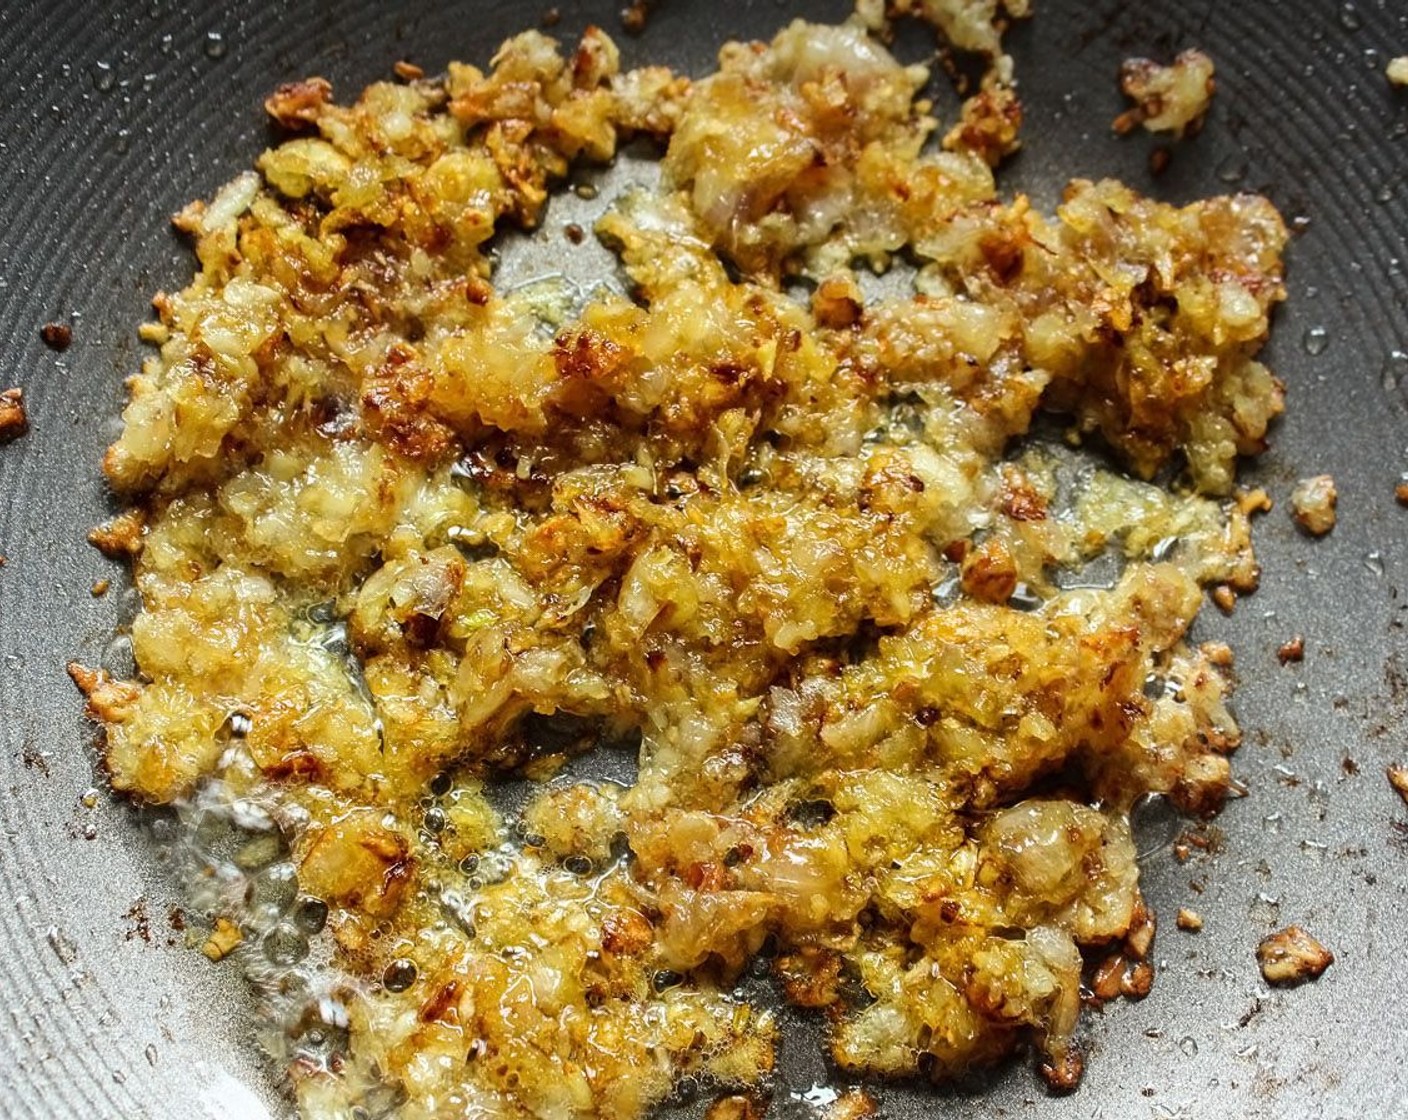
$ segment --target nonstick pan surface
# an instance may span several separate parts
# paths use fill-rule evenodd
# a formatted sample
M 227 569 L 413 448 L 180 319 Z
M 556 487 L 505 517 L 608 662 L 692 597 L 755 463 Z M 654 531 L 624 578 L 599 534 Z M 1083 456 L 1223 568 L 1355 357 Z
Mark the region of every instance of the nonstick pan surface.
M 1210 847 L 1180 864 L 1169 845 L 1181 823 L 1155 810 L 1140 820 L 1145 892 L 1162 916 L 1154 993 L 1087 1017 L 1087 1077 L 1075 1095 L 1051 1098 L 1020 1060 L 961 1088 L 879 1087 L 885 1117 L 1382 1117 L 1407 1115 L 1408 811 L 1384 779 L 1385 765 L 1408 757 L 1408 515 L 1393 490 L 1408 465 L 1408 92 L 1389 87 L 1382 68 L 1408 49 L 1408 4 L 1401 0 L 1130 3 L 1040 0 L 1036 18 L 1010 35 L 1028 115 L 1024 147 L 1003 178 L 1049 208 L 1067 177 L 1112 175 L 1174 201 L 1238 189 L 1264 190 L 1303 231 L 1289 248 L 1290 302 L 1279 312 L 1266 359 L 1288 384 L 1289 405 L 1268 453 L 1246 473 L 1279 503 L 1256 529 L 1264 583 L 1230 618 L 1205 610 L 1199 637 L 1227 639 L 1238 652 L 1236 710 L 1247 737 L 1233 768 L 1249 792 L 1217 818 Z M 133 609 L 123 573 L 83 542 L 88 528 L 113 510 L 97 470 L 123 400 L 122 381 L 141 361 L 134 331 L 154 290 L 184 285 L 193 261 L 168 228 L 168 215 L 246 168 L 269 139 L 260 102 L 278 82 L 318 73 L 347 97 L 406 57 L 433 73 L 453 57 L 482 63 L 503 37 L 537 23 L 547 3 L 151 3 L 7 3 L 0 11 L 0 387 L 24 387 L 32 429 L 0 450 L 0 1035 L 0 1114 L 16 1117 L 259 1117 L 289 1110 L 253 1045 L 248 997 L 236 973 L 184 948 L 169 919 L 180 888 L 151 855 L 148 820 L 101 792 L 93 745 L 63 663 L 103 660 L 115 625 Z M 621 41 L 626 62 L 659 61 L 700 74 L 727 37 L 767 37 L 793 14 L 840 19 L 845 3 L 664 0 L 638 40 L 620 32 L 619 1 L 558 3 L 563 40 L 597 21 Z M 1165 57 L 1196 44 L 1217 60 L 1219 91 L 1204 134 L 1178 148 L 1161 178 L 1150 176 L 1148 137 L 1114 138 L 1108 123 L 1122 107 L 1114 74 L 1127 54 Z M 1252 954 L 1258 938 L 1287 922 L 1303 923 L 1338 959 L 1318 982 L 1285 992 L 1264 987 Z M 1340 526 L 1321 542 L 1300 535 L 1286 511 L 1294 479 L 1327 471 L 1340 483 Z M 789 1014 L 777 1085 L 779 1101 L 827 1080 L 813 1020 Z M 42 345 L 39 328 L 53 319 L 73 326 L 73 346 L 59 354 Z M 1184 904 L 1205 915 L 1202 934 L 1177 933 L 1170 918 Z M 1305 635 L 1305 662 L 1281 667 L 1276 647 L 1296 633 Z M 513 248 L 528 269 L 552 267 L 550 250 L 533 242 Z M 918 59 L 930 41 L 912 34 L 900 46 Z M 114 581 L 107 596 L 89 594 L 99 578 Z

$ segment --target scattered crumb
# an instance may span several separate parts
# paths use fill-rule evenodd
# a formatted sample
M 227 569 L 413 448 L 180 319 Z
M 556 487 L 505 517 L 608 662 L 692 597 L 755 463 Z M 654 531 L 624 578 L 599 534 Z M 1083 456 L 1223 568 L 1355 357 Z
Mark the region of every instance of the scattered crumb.
M 1331 531 L 1336 523 L 1337 490 L 1333 478 L 1327 474 L 1301 479 L 1294 488 L 1291 498 L 1293 515 L 1298 524 L 1307 532 L 1315 536 L 1321 536 Z
M 859 1120 L 876 1115 L 878 1111 L 878 1105 L 874 1098 L 862 1089 L 852 1088 L 843 1092 L 820 1113 L 825 1120 Z
M 144 943 L 151 944 L 151 927 L 145 897 L 138 897 L 123 916 L 130 924 L 124 935 L 125 940 L 130 941 L 139 937 Z
M 639 34 L 644 31 L 647 25 L 652 5 L 652 0 L 635 0 L 620 13 L 623 28 L 630 34 Z
M 1274 504 L 1270 496 L 1264 488 L 1258 487 L 1250 489 L 1241 489 L 1233 496 L 1239 510 L 1243 513 L 1250 515 L 1254 513 L 1263 513 L 1271 511 Z
M 1408 767 L 1400 764 L 1393 764 L 1388 767 L 1386 772 L 1389 783 L 1406 803 L 1408 803 Z
M 1122 977 L 1120 991 L 1123 996 L 1131 1000 L 1139 1000 L 1145 998 L 1152 989 L 1154 974 L 1153 966 L 1148 961 L 1141 961 L 1132 965 Z
M 705 1114 L 706 1120 L 761 1120 L 765 1111 L 760 1102 L 750 1095 L 739 1094 L 720 1097 L 709 1106 Z
M 104 522 L 90 532 L 87 539 L 105 555 L 113 559 L 121 559 L 136 555 L 141 552 L 145 517 L 142 511 L 134 507 Z
M 1129 953 L 1116 951 L 1111 953 L 1100 962 L 1091 977 L 1090 992 L 1097 1004 L 1110 1001 L 1119 996 L 1132 1000 L 1144 999 L 1152 989 L 1154 974 L 1153 966 L 1146 960 L 1132 959 Z
M 1119 993 L 1122 976 L 1126 962 L 1120 953 L 1111 953 L 1097 966 L 1091 978 L 1090 989 L 1093 995 L 1099 1000 L 1106 1001 L 1114 999 Z
M 1233 589 L 1226 584 L 1221 584 L 1213 589 L 1211 596 L 1214 603 L 1224 614 L 1231 614 L 1235 607 L 1237 596 Z
M 170 337 L 170 330 L 165 324 L 155 321 L 147 321 L 138 326 L 138 336 L 140 340 L 146 343 L 158 345 L 164 344 Z
M 1213 62 L 1204 52 L 1194 49 L 1181 52 L 1170 67 L 1142 58 L 1131 58 L 1123 63 L 1120 74 L 1120 89 L 1136 104 L 1115 119 L 1113 129 L 1122 136 L 1140 125 L 1150 132 L 1171 132 L 1178 138 L 1195 135 L 1201 128 L 1216 88 Z
M 1408 86 L 1408 55 L 1392 58 L 1386 68 L 1386 76 L 1391 84 L 1400 87 Z
M 1395 488 L 1395 497 L 1399 505 L 1408 506 L 1408 481 L 1400 481 Z
M 1175 920 L 1178 929 L 1190 932 L 1201 932 L 1204 924 L 1202 916 L 1196 911 L 1186 908 L 1179 908 Z
M 67 350 L 72 341 L 72 330 L 70 326 L 57 322 L 50 322 L 43 325 L 40 331 L 41 337 L 45 344 L 57 351 Z
M 102 578 L 94 582 L 90 590 L 90 594 L 95 598 L 103 597 L 111 587 L 110 579 Z
M 1269 984 L 1294 985 L 1319 976 L 1334 962 L 1334 955 L 1299 925 L 1292 925 L 1263 939 L 1258 945 L 1256 953 L 1262 974 Z
M 1235 659 L 1233 651 L 1227 643 L 1219 641 L 1211 640 L 1202 643 L 1199 649 L 1208 662 L 1221 668 L 1232 668 Z
M 1038 1069 L 1050 1090 L 1060 1093 L 1071 1092 L 1079 1086 L 1083 1072 L 1083 1056 L 1073 1043 L 1059 1059 L 1043 1061 Z
M 19 437 L 28 430 L 28 421 L 23 399 L 23 390 L 16 387 L 0 391 L 0 443 Z
M 406 60 L 399 60 L 393 64 L 393 70 L 396 76 L 407 82 L 419 80 L 425 76 L 423 68 L 416 64 Z
M 1127 952 L 1133 959 L 1141 961 L 1146 960 L 1152 946 L 1157 926 L 1156 916 L 1142 900 L 1137 902 L 1131 918 L 1129 929 L 1125 937 L 1125 947 Z
M 1302 635 L 1296 634 L 1280 646 L 1277 653 L 1279 661 L 1283 665 L 1293 662 L 1300 662 L 1304 660 L 1305 643 Z
M 574 223 L 569 223 L 564 228 L 564 234 L 571 243 L 575 245 L 579 245 L 583 243 L 585 237 L 585 233 L 581 225 Z
M 242 933 L 238 926 L 227 918 L 221 917 L 216 919 L 214 928 L 202 947 L 202 951 L 206 957 L 212 961 L 219 961 L 235 949 L 242 941 Z
M 1162 175 L 1167 169 L 1171 161 L 1172 155 L 1171 149 L 1165 145 L 1158 145 L 1151 150 L 1149 156 L 1149 166 L 1150 174 L 1156 177 Z
M 285 128 L 295 130 L 314 124 L 322 110 L 332 97 L 332 84 L 325 79 L 318 76 L 283 84 L 265 102 L 266 112 L 278 123 Z M 153 303 L 161 313 L 158 300 L 154 297 Z

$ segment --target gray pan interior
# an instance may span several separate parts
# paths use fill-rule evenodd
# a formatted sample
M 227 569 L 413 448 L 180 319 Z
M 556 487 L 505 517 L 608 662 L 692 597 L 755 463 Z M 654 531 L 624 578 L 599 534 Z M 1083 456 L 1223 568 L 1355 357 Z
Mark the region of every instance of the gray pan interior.
M 1392 491 L 1408 462 L 1408 280 L 1403 273 L 1408 212 L 1408 92 L 1391 90 L 1381 72 L 1388 56 L 1408 52 L 1406 0 L 1127 3 L 1040 0 L 1037 18 L 1011 35 L 1029 115 L 1025 147 L 1004 180 L 1050 207 L 1066 177 L 1113 175 L 1174 200 L 1234 189 L 1260 189 L 1309 227 L 1290 247 L 1291 301 L 1279 314 L 1268 359 L 1289 385 L 1289 412 L 1251 478 L 1267 486 L 1279 504 L 1258 526 L 1264 586 L 1229 618 L 1205 611 L 1202 636 L 1227 638 L 1239 652 L 1236 709 L 1248 736 L 1235 765 L 1250 794 L 1220 816 L 1221 845 L 1180 865 L 1168 847 L 1178 822 L 1151 812 L 1141 832 L 1146 892 L 1164 918 L 1155 951 L 1160 975 L 1151 997 L 1088 1017 L 1088 1075 L 1074 1096 L 1049 1097 L 1021 1061 L 963 1088 L 892 1087 L 881 1090 L 884 1116 L 1195 1117 L 1363 1117 L 1407 1114 L 1404 960 L 1408 953 L 1408 812 L 1384 780 L 1385 764 L 1408 757 L 1407 512 Z M 166 920 L 178 888 L 153 860 L 134 812 L 102 795 L 88 809 L 82 795 L 99 782 L 78 698 L 62 671 L 66 659 L 99 660 L 128 601 L 121 572 L 84 543 L 85 530 L 111 510 L 97 468 L 140 353 L 134 330 L 154 289 L 185 283 L 192 261 L 167 227 L 168 214 L 247 167 L 268 138 L 259 103 L 277 81 L 320 72 L 347 95 L 407 57 L 434 71 L 452 57 L 483 61 L 502 37 L 537 21 L 547 4 L 145 1 L 139 4 L 9 3 L 0 8 L 0 386 L 24 386 L 33 429 L 0 456 L 0 802 L 0 1114 L 19 1117 L 235 1117 L 286 1113 L 249 1038 L 247 997 L 235 973 L 178 946 Z M 1161 55 L 1196 43 L 1217 58 L 1219 91 L 1207 128 L 1157 181 L 1147 172 L 1148 138 L 1114 139 L 1107 124 L 1121 106 L 1113 75 L 1127 53 Z M 640 40 L 620 34 L 627 60 L 657 59 L 697 74 L 727 37 L 767 36 L 794 12 L 835 18 L 846 4 L 665 0 Z M 1251 950 L 1270 927 L 1300 921 L 1332 948 L 1338 960 L 1319 982 L 1286 992 L 1263 987 Z M 1293 480 L 1324 470 L 1340 481 L 1341 525 L 1316 543 L 1296 532 L 1285 509 Z M 810 1021 L 791 1017 L 776 1086 L 781 1100 L 827 1078 Z M 556 268 L 565 248 L 560 205 L 540 241 L 513 250 L 525 275 Z M 621 1 L 560 3 L 564 38 L 595 20 L 616 34 Z M 71 320 L 75 343 L 61 355 L 40 344 L 41 323 Z M 1208 923 L 1199 936 L 1177 932 L 1169 919 L 1178 905 L 1196 906 Z M 1307 638 L 1304 664 L 1280 667 L 1276 647 L 1296 631 Z M 106 598 L 88 593 L 100 576 L 115 581 Z

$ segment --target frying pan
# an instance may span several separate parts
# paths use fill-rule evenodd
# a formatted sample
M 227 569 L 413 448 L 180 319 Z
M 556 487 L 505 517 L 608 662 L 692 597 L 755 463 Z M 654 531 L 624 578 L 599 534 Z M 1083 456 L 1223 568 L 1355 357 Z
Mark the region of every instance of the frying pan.
M 1263 586 L 1228 618 L 1205 610 L 1197 637 L 1227 639 L 1238 652 L 1236 708 L 1247 738 L 1234 766 L 1249 795 L 1230 804 L 1186 863 L 1171 852 L 1180 822 L 1155 807 L 1138 822 L 1146 894 L 1164 918 L 1156 947 L 1158 983 L 1143 1003 L 1117 1003 L 1086 1019 L 1087 1077 L 1073 1096 L 1049 1097 L 1021 1060 L 959 1087 L 879 1086 L 882 1114 L 897 1117 L 1365 1117 L 1406 1115 L 1408 814 L 1383 777 L 1385 765 L 1408 756 L 1407 515 L 1392 494 L 1408 462 L 1408 285 L 1403 263 L 1408 216 L 1408 95 L 1383 80 L 1386 59 L 1408 51 L 1408 5 L 1402 0 L 1125 3 L 1041 0 L 1036 19 L 1010 34 L 1028 114 L 1025 145 L 1003 180 L 1050 208 L 1067 177 L 1112 175 L 1172 201 L 1241 188 L 1264 191 L 1304 230 L 1289 248 L 1290 302 L 1279 312 L 1267 360 L 1288 383 L 1289 407 L 1267 454 L 1244 474 L 1279 501 L 1258 526 Z M 277 82 L 318 72 L 347 97 L 406 57 L 433 73 L 453 57 L 483 62 L 501 39 L 539 20 L 539 4 L 151 0 L 103 5 L 53 0 L 0 7 L 0 387 L 23 386 L 33 429 L 0 453 L 0 948 L 0 1114 L 16 1117 L 260 1117 L 289 1111 L 251 1038 L 249 997 L 235 972 L 186 949 L 168 920 L 181 888 L 151 852 L 152 820 L 101 793 L 92 744 L 63 663 L 122 659 L 110 636 L 133 608 L 124 573 L 83 543 L 86 530 L 113 510 L 97 470 L 123 400 L 122 379 L 140 363 L 134 329 L 155 289 L 184 285 L 193 262 L 166 225 L 170 213 L 246 168 L 269 138 L 259 103 Z M 699 74 L 727 37 L 767 37 L 793 13 L 836 20 L 846 3 L 666 0 L 638 40 L 620 33 L 619 0 L 559 2 L 563 40 L 596 21 L 620 40 L 627 64 L 649 59 Z M 1148 137 L 1114 138 L 1108 123 L 1122 107 L 1113 76 L 1126 54 L 1167 56 L 1196 44 L 1217 59 L 1219 92 L 1206 129 L 1153 178 Z M 1288 991 L 1264 987 L 1251 952 L 1266 931 L 1295 920 L 1332 947 L 1337 961 L 1318 982 Z M 828 1080 L 814 1019 L 786 1012 L 776 1111 L 809 1115 L 799 1095 Z M 1340 482 L 1340 525 L 1328 539 L 1312 542 L 1293 527 L 1285 501 L 1296 477 L 1328 471 Z M 550 242 L 521 238 L 504 252 L 526 274 L 554 269 Z M 72 325 L 74 344 L 62 354 L 44 348 L 38 328 L 52 319 Z M 1184 904 L 1205 915 L 1202 934 L 1179 933 L 1168 918 Z M 1296 632 L 1305 635 L 1305 662 L 1281 667 L 1275 649 Z M 933 43 L 916 32 L 897 49 L 918 59 Z M 114 589 L 94 598 L 90 585 L 106 577 Z

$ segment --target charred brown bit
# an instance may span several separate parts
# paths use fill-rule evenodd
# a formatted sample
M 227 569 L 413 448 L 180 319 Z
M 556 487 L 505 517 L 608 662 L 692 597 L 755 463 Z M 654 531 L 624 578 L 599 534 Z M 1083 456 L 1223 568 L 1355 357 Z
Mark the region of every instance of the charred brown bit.
M 1396 764 L 1389 766 L 1386 771 L 1388 780 L 1393 789 L 1408 803 L 1408 766 Z
M 710 1104 L 705 1113 L 706 1120 L 763 1120 L 767 1111 L 766 1105 L 753 1095 L 726 1095 L 720 1097 Z
M 43 325 L 40 331 L 41 337 L 45 344 L 54 350 L 62 352 L 70 346 L 73 336 L 72 329 L 69 325 L 58 322 L 50 322 Z
M 320 76 L 281 85 L 265 102 L 266 111 L 279 125 L 291 130 L 301 129 L 315 124 L 324 106 L 329 103 L 332 95 L 332 87 L 330 82 Z
M 1327 474 L 1301 479 L 1294 488 L 1291 497 L 1292 512 L 1297 524 L 1308 533 L 1314 536 L 1323 536 L 1331 531 L 1336 523 L 1337 488 L 1332 477 Z
M 1199 648 L 1202 653 L 1209 663 L 1220 668 L 1229 669 L 1234 665 L 1234 655 L 1230 646 L 1223 642 L 1217 641 L 1209 641 L 1203 643 Z
M 839 1094 L 836 1099 L 826 1106 L 822 1112 L 822 1120 L 864 1120 L 879 1114 L 878 1102 L 868 1093 L 860 1089 L 849 1089 Z
M 1334 961 L 1334 955 L 1298 925 L 1292 925 L 1263 939 L 1259 944 L 1256 952 L 1261 971 L 1268 983 L 1289 986 L 1319 977 Z
M 1073 1045 L 1055 1059 L 1041 1062 L 1040 1072 L 1052 1092 L 1063 1093 L 1074 1091 L 1078 1087 L 1083 1074 L 1084 1060 L 1079 1050 Z
M 1019 133 L 1022 120 L 1022 105 L 1014 90 L 1006 86 L 996 86 L 981 91 L 962 102 L 960 121 L 942 138 L 945 150 L 969 152 L 977 156 L 990 166 L 996 166 L 1020 147 Z
M 87 540 L 105 555 L 113 559 L 127 559 L 141 553 L 146 516 L 142 509 L 134 507 L 122 512 L 90 531 Z
M 1123 63 L 1120 74 L 1120 86 L 1125 95 L 1136 104 L 1114 120 L 1113 129 L 1122 135 L 1141 125 L 1150 132 L 1171 132 L 1178 138 L 1194 135 L 1201 129 L 1216 88 L 1213 61 L 1200 50 L 1190 49 L 1180 53 L 1171 65 L 1165 66 L 1144 58 L 1131 58 Z
M 302 891 L 323 905 L 350 1040 L 340 1072 L 290 1068 L 305 1115 L 346 1114 L 373 1084 L 400 1084 L 408 1116 L 490 1099 L 504 1116 L 647 1116 L 689 1075 L 733 1095 L 723 1113 L 753 1116 L 775 1059 L 776 1015 L 733 996 L 739 974 L 765 960 L 792 1003 L 826 1010 L 829 1057 L 845 1076 L 954 1078 L 1031 1046 L 1053 1088 L 1075 1087 L 1085 954 L 1107 953 L 1098 992 L 1137 1000 L 1151 989 L 1154 922 L 1141 897 L 1131 810 L 1150 793 L 1206 815 L 1227 797 L 1239 734 L 1226 704 L 1230 650 L 1187 641 L 1208 587 L 1229 602 L 1257 586 L 1252 495 L 1234 495 L 1237 457 L 1262 451 L 1282 386 L 1256 358 L 1280 299 L 1285 228 L 1270 202 L 1247 194 L 1169 206 L 1112 181 L 1070 183 L 1054 215 L 998 194 L 990 165 L 1015 143 L 1018 115 L 994 14 L 1023 15 L 1026 4 L 902 3 L 989 64 L 949 150 L 937 150 L 924 68 L 901 66 L 861 24 L 791 24 L 768 43 L 726 45 L 717 71 L 691 82 L 657 66 L 623 71 L 617 46 L 598 28 L 566 51 L 536 30 L 507 41 L 489 64 L 372 85 L 346 106 L 317 78 L 278 90 L 269 113 L 296 133 L 178 221 L 193 240 L 200 271 L 188 288 L 153 301 L 159 321 L 104 470 L 133 509 L 94 533 L 95 544 L 131 559 L 143 609 L 132 625 L 133 681 L 75 666 L 114 787 L 146 803 L 247 796 L 278 807 Z M 495 235 L 542 222 L 549 194 L 642 133 L 664 145 L 660 186 L 611 200 L 594 231 L 622 262 L 630 293 L 507 290 L 495 273 Z M 549 780 L 511 822 L 494 809 L 485 786 L 506 773 L 549 779 L 575 755 L 626 740 L 640 768 L 631 784 Z M 1126 471 L 1092 468 L 1073 502 L 1058 455 L 1025 439 L 1042 410 L 1111 447 Z M 1117 549 L 1124 570 L 1115 586 L 1063 589 L 1055 575 Z M 902 257 L 919 265 L 918 287 L 876 295 L 860 278 Z M 1187 465 L 1187 493 L 1149 483 L 1172 461 Z M 866 1099 L 847 1096 L 835 1116 L 865 1115 Z
M 651 11 L 657 0 L 632 0 L 631 4 L 620 12 L 620 16 L 623 28 L 632 35 L 639 35 L 646 29 Z
M 1297 634 L 1282 644 L 1278 649 L 1277 653 L 1278 659 L 1282 665 L 1294 662 L 1300 662 L 1304 660 L 1305 648 L 1305 643 L 1302 635 Z
M 110 588 L 111 584 L 109 579 L 105 578 L 100 578 L 93 583 L 90 589 L 90 594 L 95 598 L 99 598 L 105 595 Z
M 1408 507 L 1408 481 L 1400 481 L 1395 488 L 1395 497 L 1398 503 L 1403 506 Z
M 28 420 L 23 398 L 23 389 L 15 387 L 0 391 L 0 443 L 15 439 L 28 432 Z

